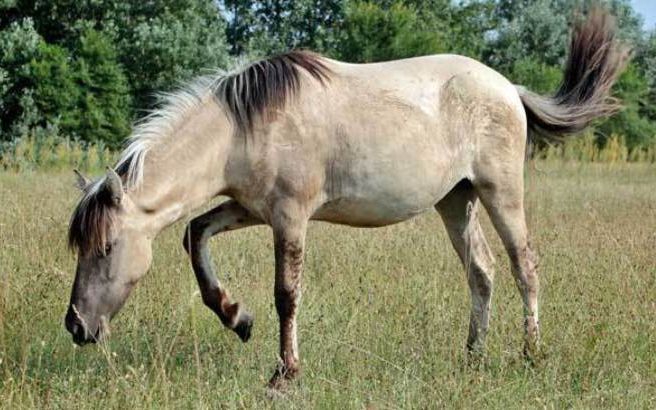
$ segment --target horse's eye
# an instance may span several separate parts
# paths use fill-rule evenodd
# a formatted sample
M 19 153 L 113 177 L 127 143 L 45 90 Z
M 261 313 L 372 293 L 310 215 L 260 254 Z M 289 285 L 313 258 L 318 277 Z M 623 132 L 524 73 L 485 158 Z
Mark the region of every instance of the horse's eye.
M 109 255 L 112 249 L 112 245 L 108 243 L 105 246 L 105 254 L 106 256 Z

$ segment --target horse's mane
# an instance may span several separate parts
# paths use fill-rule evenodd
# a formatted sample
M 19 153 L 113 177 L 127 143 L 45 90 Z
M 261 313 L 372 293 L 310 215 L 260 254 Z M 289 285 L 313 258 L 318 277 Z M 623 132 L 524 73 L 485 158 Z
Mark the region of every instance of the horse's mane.
M 245 135 L 252 132 L 257 119 L 272 120 L 278 110 L 284 108 L 289 98 L 297 94 L 300 88 L 301 72 L 304 71 L 323 85 L 329 80 L 331 72 L 320 55 L 306 51 L 291 51 L 287 53 L 260 60 L 228 73 L 222 71 L 217 74 L 199 77 L 174 92 L 158 94 L 159 107 L 153 110 L 136 124 L 126 147 L 121 154 L 115 168 L 123 180 L 125 189 L 129 190 L 138 187 L 143 179 L 145 156 L 152 146 L 167 136 L 171 136 L 196 107 L 210 99 L 222 107 L 238 132 Z M 74 212 L 69 225 L 68 240 L 69 246 L 84 254 L 89 252 L 104 253 L 105 245 L 115 218 L 115 209 L 103 199 L 104 177 L 90 184 L 84 190 L 84 194 Z
M 328 80 L 331 72 L 320 55 L 305 51 L 292 51 L 287 53 L 271 57 L 251 64 L 244 69 L 232 74 L 226 75 L 218 79 L 214 93 L 218 101 L 224 105 L 238 129 L 244 132 L 252 131 L 256 118 L 263 116 L 270 120 L 277 110 L 284 107 L 289 97 L 294 95 L 298 92 L 300 84 L 300 67 L 323 85 Z
M 68 244 L 71 249 L 77 249 L 80 254 L 85 255 L 91 253 L 100 254 L 104 254 L 108 237 L 114 225 L 116 211 L 115 207 L 111 206 L 107 200 L 103 187 L 105 178 L 102 178 L 88 185 L 84 190 L 84 194 L 73 213 L 69 224 L 68 239 Z

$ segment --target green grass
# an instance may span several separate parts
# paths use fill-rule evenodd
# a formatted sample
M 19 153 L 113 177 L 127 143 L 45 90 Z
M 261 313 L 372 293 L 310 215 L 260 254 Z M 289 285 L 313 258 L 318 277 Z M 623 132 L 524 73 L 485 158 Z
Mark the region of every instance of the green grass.
M 541 326 L 545 358 L 532 369 L 521 358 L 522 336 L 521 304 L 499 241 L 486 218 L 484 226 L 497 260 L 496 283 L 486 363 L 476 371 L 465 364 L 464 344 L 468 325 L 469 295 L 464 275 L 437 214 L 430 213 L 403 224 L 373 231 L 314 223 L 310 228 L 303 284 L 304 294 L 299 317 L 299 335 L 303 374 L 300 381 L 274 400 L 267 399 L 264 387 L 276 364 L 278 322 L 273 303 L 273 255 L 271 231 L 262 227 L 224 234 L 211 241 L 214 263 L 228 289 L 256 315 L 253 339 L 245 345 L 202 305 L 188 261 L 181 246 L 182 223 L 168 230 L 155 242 L 154 265 L 113 323 L 111 339 L 103 346 L 76 347 L 62 325 L 75 269 L 75 257 L 65 249 L 65 232 L 69 215 L 78 196 L 72 174 L 0 173 L 0 408 L 368 408 L 656 408 L 656 167 L 652 164 L 571 164 L 550 162 L 536 164 L 527 175 L 528 224 L 541 257 Z

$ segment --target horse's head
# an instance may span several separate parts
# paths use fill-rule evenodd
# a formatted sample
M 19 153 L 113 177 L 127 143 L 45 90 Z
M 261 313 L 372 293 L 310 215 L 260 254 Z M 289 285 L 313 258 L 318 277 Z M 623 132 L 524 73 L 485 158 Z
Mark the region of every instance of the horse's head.
M 111 168 L 105 177 L 90 183 L 78 173 L 78 181 L 83 191 L 84 195 L 72 216 L 69 229 L 69 245 L 78 251 L 77 268 L 69 306 L 65 319 L 66 328 L 72 333 L 74 341 L 78 344 L 95 342 L 108 332 L 110 319 L 119 311 L 136 282 L 145 274 L 149 267 L 152 259 L 151 240 L 137 222 L 137 210 L 128 195 L 124 193 L 121 179 Z

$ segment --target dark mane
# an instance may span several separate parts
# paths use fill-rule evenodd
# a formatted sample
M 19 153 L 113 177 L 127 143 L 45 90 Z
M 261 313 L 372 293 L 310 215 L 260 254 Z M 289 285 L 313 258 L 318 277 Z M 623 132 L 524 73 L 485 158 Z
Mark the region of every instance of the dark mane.
M 331 72 L 320 55 L 306 51 L 292 51 L 287 53 L 271 57 L 251 64 L 242 71 L 224 76 L 218 81 L 215 92 L 217 98 L 229 112 L 237 128 L 244 132 L 252 131 L 255 121 L 259 116 L 271 120 L 276 111 L 284 107 L 289 97 L 294 96 L 299 90 L 301 75 L 301 69 L 323 85 L 329 80 Z
M 87 255 L 91 253 L 100 254 L 104 254 L 106 242 L 114 223 L 115 210 L 109 203 L 106 192 L 102 189 L 105 178 L 101 179 L 89 185 L 85 190 L 84 195 L 74 211 L 70 221 L 68 235 L 68 245 L 73 250 L 77 249 L 81 255 Z
M 127 190 L 139 185 L 143 177 L 144 158 L 150 147 L 169 133 L 185 114 L 196 107 L 207 96 L 211 96 L 226 109 L 238 130 L 245 133 L 252 131 L 257 118 L 272 119 L 276 111 L 284 107 L 289 98 L 297 94 L 299 90 L 303 71 L 323 85 L 328 81 L 331 72 L 320 55 L 305 51 L 292 51 L 250 64 L 244 69 L 232 74 L 200 77 L 186 87 L 162 97 L 163 105 L 154 111 L 141 123 L 136 126 L 129 144 L 122 153 L 115 170 L 122 178 Z M 91 253 L 103 254 L 106 242 L 114 225 L 116 210 L 106 198 L 103 186 L 105 178 L 101 178 L 87 187 L 70 220 L 68 235 L 68 246 L 83 255 Z

